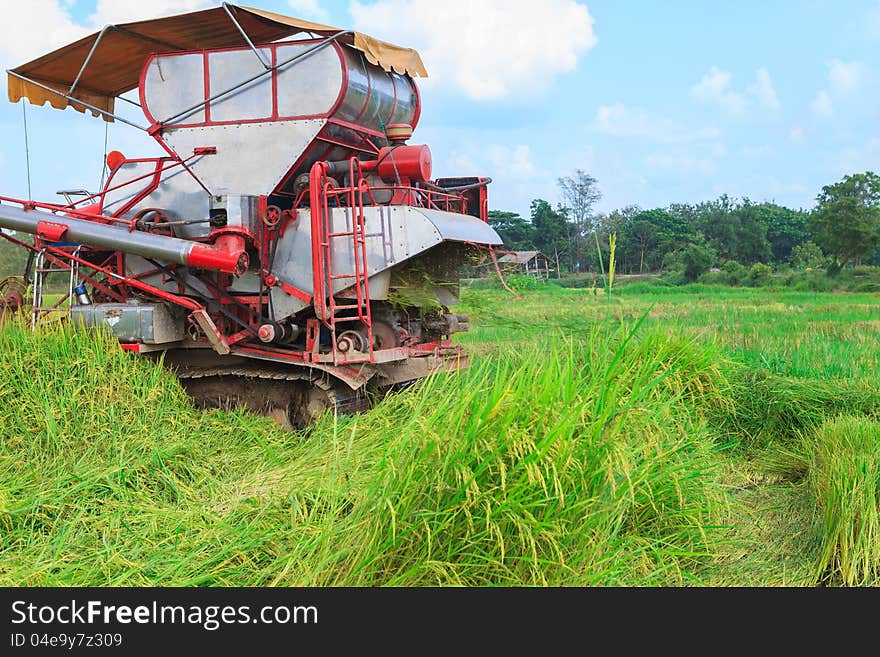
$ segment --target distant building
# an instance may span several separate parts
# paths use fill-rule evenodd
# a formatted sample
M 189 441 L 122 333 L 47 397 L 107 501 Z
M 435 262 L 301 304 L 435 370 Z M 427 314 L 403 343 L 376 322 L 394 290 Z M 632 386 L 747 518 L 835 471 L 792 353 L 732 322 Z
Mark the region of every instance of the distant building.
M 498 258 L 498 263 L 501 269 L 506 272 L 515 271 L 526 275 L 547 278 L 551 270 L 550 265 L 551 262 L 549 258 L 539 251 L 515 251 Z

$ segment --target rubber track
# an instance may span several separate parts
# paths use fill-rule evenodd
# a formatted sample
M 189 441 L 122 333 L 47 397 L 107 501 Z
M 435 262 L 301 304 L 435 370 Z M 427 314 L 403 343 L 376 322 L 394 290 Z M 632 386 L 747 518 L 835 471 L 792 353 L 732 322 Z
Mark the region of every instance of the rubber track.
M 369 408 L 369 402 L 365 396 L 349 389 L 342 384 L 334 385 L 329 377 L 314 376 L 313 374 L 288 370 L 248 367 L 215 367 L 199 369 L 178 369 L 176 375 L 182 379 L 197 379 L 213 377 L 234 377 L 245 380 L 250 379 L 278 380 L 287 381 L 306 381 L 323 390 L 339 413 L 355 413 Z M 347 390 L 348 394 L 342 394 Z

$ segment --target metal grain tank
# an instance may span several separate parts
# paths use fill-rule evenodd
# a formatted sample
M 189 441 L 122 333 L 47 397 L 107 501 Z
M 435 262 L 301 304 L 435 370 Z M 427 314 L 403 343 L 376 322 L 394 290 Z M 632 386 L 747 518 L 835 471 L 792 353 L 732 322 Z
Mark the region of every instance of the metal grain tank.
M 191 153 L 195 147 L 216 146 L 218 155 L 193 164 L 191 169 L 215 195 L 257 195 L 286 188 L 297 173 L 307 172 L 317 159 L 342 159 L 354 147 L 363 150 L 366 139 L 385 146 L 385 128 L 391 124 L 418 125 L 421 102 L 413 79 L 369 63 L 361 52 L 332 40 L 299 40 L 261 46 L 258 51 L 265 62 L 278 67 L 267 70 L 252 50 L 247 47 L 206 52 L 156 54 L 147 60 L 141 77 L 140 94 L 145 114 L 152 125 L 161 128 L 160 137 L 179 154 Z

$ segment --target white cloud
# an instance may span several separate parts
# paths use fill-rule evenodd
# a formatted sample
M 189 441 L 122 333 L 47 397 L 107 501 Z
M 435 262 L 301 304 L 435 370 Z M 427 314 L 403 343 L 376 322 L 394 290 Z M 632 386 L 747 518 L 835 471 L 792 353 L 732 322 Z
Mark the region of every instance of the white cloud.
M 536 173 L 536 168 L 531 161 L 530 147 L 521 143 L 512 148 L 504 145 L 492 143 L 480 148 L 480 152 L 466 151 L 454 151 L 446 160 L 444 167 L 458 175 L 472 176 L 491 174 L 494 179 L 530 179 Z
M 528 92 L 551 81 L 558 75 L 575 69 L 579 58 L 596 44 L 592 18 L 586 6 L 572 0 L 544 0 L 538 10 L 530 0 L 447 0 L 440 5 L 434 0 L 381 0 L 368 4 L 355 0 L 349 5 L 355 28 L 394 43 L 419 50 L 430 76 L 440 83 L 453 84 L 471 98 L 481 100 L 499 99 L 522 91 Z
M 858 88 L 862 79 L 864 68 L 864 63 L 859 61 L 845 62 L 836 59 L 829 62 L 829 80 L 832 90 L 843 93 L 851 92 Z
M 97 0 L 96 10 L 89 20 L 93 27 L 98 28 L 108 24 L 131 22 L 141 20 L 156 18 L 167 15 L 183 13 L 203 9 L 219 4 L 219 0 L 150 0 L 146 2 L 139 0 Z
M 31 0 L 27 2 L 3 2 L 3 8 L 5 29 L 0 44 L 0 56 L 5 68 L 12 68 L 46 52 L 82 37 L 89 32 L 88 28 L 75 24 L 66 9 L 61 7 L 57 0 Z
M 97 0 L 95 11 L 84 24 L 74 22 L 67 8 L 73 4 L 67 0 L 29 0 L 25 2 L 2 2 L 6 26 L 14 26 L 14 29 L 6 29 L 0 42 L 0 56 L 6 68 L 11 68 L 98 30 L 106 24 L 128 22 L 206 8 L 219 3 L 212 0 L 151 0 L 147 2 L 140 0 Z
M 691 87 L 691 95 L 698 100 L 707 104 L 717 106 L 732 115 L 741 115 L 753 104 L 769 110 L 778 110 L 781 106 L 769 73 L 766 68 L 759 68 L 756 72 L 755 81 L 747 87 L 745 91 L 736 91 L 733 87 L 731 73 L 712 66 L 708 72 L 704 74 L 700 81 Z
M 323 23 L 327 23 L 330 19 L 329 13 L 318 4 L 317 0 L 288 0 L 288 5 L 290 6 L 294 16 Z
M 618 137 L 623 137 L 645 139 L 661 143 L 676 143 L 718 138 L 718 131 L 714 129 L 691 129 L 684 125 L 664 117 L 654 116 L 642 108 L 630 107 L 619 102 L 611 105 L 603 105 L 598 108 L 593 124 L 594 128 L 600 132 Z
M 522 179 L 531 177 L 535 173 L 536 169 L 530 159 L 530 149 L 528 145 L 518 145 L 512 149 L 505 146 L 492 144 L 487 147 L 486 152 L 493 171 L 499 176 Z
M 777 110 L 781 107 L 768 71 L 764 68 L 760 68 L 756 73 L 756 80 L 753 84 L 749 86 L 748 91 L 757 101 L 761 106 L 771 110 Z
M 458 151 L 453 151 L 446 160 L 444 170 L 455 172 L 455 176 L 483 176 L 486 172 L 486 168 L 477 163 L 473 157 L 469 154 Z
M 803 128 L 799 126 L 795 126 L 791 128 L 789 134 L 789 138 L 791 142 L 798 143 L 803 143 L 805 140 L 805 132 Z
M 716 66 L 712 66 L 709 71 L 702 77 L 700 81 L 691 88 L 691 94 L 700 101 L 719 106 L 732 114 L 739 114 L 743 112 L 747 104 L 746 98 L 741 94 L 733 91 L 731 83 L 732 75 L 728 72 L 720 70 Z
M 810 103 L 810 109 L 813 114 L 820 117 L 830 117 L 833 113 L 833 105 L 832 100 L 827 91 L 822 90 L 814 97 Z

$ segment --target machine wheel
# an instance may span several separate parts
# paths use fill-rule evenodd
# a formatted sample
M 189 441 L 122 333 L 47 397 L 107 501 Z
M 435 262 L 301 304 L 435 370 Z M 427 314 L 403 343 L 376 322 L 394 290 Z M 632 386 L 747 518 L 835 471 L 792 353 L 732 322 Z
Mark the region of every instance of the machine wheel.
M 310 384 L 302 382 L 295 388 L 288 407 L 287 421 L 293 429 L 302 429 L 318 419 L 323 412 L 329 409 L 339 409 L 338 397 L 333 385 L 325 381 L 315 381 Z
M 10 276 L 0 280 L 0 318 L 7 314 L 16 313 L 24 307 L 27 294 L 27 287 L 21 278 L 16 276 Z

